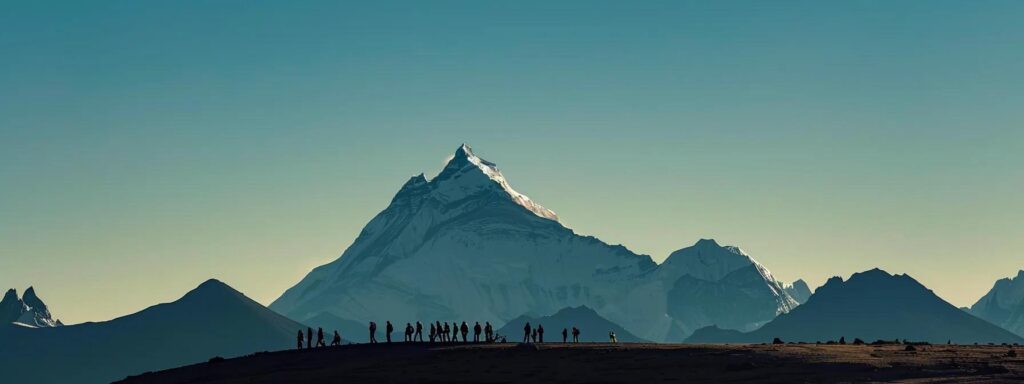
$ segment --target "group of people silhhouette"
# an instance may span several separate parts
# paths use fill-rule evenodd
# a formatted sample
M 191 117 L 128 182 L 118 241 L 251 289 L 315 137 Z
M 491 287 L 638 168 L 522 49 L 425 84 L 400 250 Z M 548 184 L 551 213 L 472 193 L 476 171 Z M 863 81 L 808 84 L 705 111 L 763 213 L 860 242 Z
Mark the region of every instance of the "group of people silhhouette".
M 305 340 L 306 340 L 305 347 L 307 349 L 315 347 L 326 347 L 327 345 L 324 340 L 324 333 L 322 328 L 318 328 L 316 344 L 313 341 L 313 332 L 312 328 L 307 328 Z M 337 330 L 335 330 L 331 344 L 331 346 L 341 346 L 341 337 Z M 300 329 L 297 335 L 297 349 L 303 349 L 304 345 L 303 343 L 304 339 L 303 331 Z
M 477 321 L 471 329 L 466 322 L 443 322 L 437 321 L 429 324 L 429 331 L 428 335 L 430 343 L 441 342 L 460 342 L 460 336 L 463 343 L 469 342 L 469 331 L 473 332 L 472 343 L 481 343 L 481 332 L 484 336 L 482 341 L 487 343 L 506 342 L 505 337 L 496 333 L 489 321 L 482 325 Z M 314 334 L 312 328 L 307 328 L 305 336 L 302 329 L 298 331 L 297 342 L 297 349 L 304 349 L 303 341 L 305 337 L 305 348 L 326 347 L 323 329 L 318 327 L 316 343 L 313 339 Z M 533 328 L 528 321 L 524 326 L 524 332 L 523 343 L 544 343 L 544 327 L 539 324 Z M 419 320 L 414 323 L 407 323 L 404 332 L 404 342 L 423 342 L 423 325 Z M 370 321 L 369 326 L 369 344 L 378 343 L 376 338 L 377 328 L 376 322 Z M 386 321 L 385 328 L 385 338 L 387 343 L 392 343 L 391 336 L 394 331 L 394 326 L 390 321 Z M 576 326 L 572 326 L 571 331 L 572 343 L 579 343 L 580 330 Z M 341 346 L 341 335 L 335 329 L 331 346 Z M 563 327 L 562 334 L 563 343 L 568 343 L 569 329 Z M 616 342 L 614 334 L 610 332 L 610 338 L 612 342 Z

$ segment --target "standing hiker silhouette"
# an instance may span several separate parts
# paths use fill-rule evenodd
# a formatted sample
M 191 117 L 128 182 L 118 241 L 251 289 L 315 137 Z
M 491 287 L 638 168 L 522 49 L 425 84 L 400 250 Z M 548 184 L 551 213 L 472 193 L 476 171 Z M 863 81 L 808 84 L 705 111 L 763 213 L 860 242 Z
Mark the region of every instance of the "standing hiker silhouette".
M 419 342 L 423 342 L 423 326 L 420 321 L 416 321 L 414 341 L 418 340 Z
M 404 342 L 411 342 L 412 340 L 413 335 L 414 331 L 412 326 L 409 322 L 407 324 L 404 331 Z
M 467 342 L 467 338 L 469 330 L 469 329 L 466 322 L 464 320 L 461 325 L 461 331 L 463 342 Z
M 493 342 L 493 329 L 489 321 L 487 321 L 484 328 L 485 330 L 485 338 L 488 343 Z
M 297 348 L 302 350 L 303 346 L 304 335 L 301 329 L 298 331 L 297 342 Z
M 307 329 L 307 342 L 306 346 L 308 350 L 309 349 L 313 347 L 313 332 L 310 326 Z
M 479 338 L 482 328 L 478 321 L 474 325 L 473 329 L 474 335 L 474 342 L 478 343 L 480 341 Z
M 429 334 L 429 339 L 430 343 L 433 343 L 435 340 L 436 329 L 433 323 L 430 323 Z
M 448 321 L 444 323 L 443 334 L 443 341 L 446 342 L 450 341 L 450 332 L 451 332 Z
M 534 328 L 531 333 L 531 338 L 532 342 L 536 343 L 537 339 L 537 332 L 536 328 Z
M 572 327 L 573 341 L 575 343 L 579 343 L 579 337 L 580 333 L 579 329 L 575 326 Z
M 563 343 L 566 343 L 567 341 L 568 330 L 565 328 L 564 327 L 562 333 L 563 339 Z
M 543 343 L 544 328 L 543 327 L 541 324 L 538 324 L 537 329 L 538 341 L 541 343 Z
M 335 330 L 331 345 L 332 346 L 340 346 L 341 344 L 341 337 L 337 330 Z
M 527 322 L 524 327 L 523 330 L 524 330 L 524 334 L 523 343 L 528 343 L 530 339 L 531 330 L 532 330 L 531 326 L 529 322 Z
M 390 321 L 386 321 L 386 339 L 387 343 L 391 343 L 391 335 L 394 329 L 394 328 Z
M 322 327 L 318 327 L 316 348 L 317 347 L 326 346 L 324 339 L 323 331 Z
M 369 324 L 370 343 L 376 343 L 378 342 L 375 337 L 375 332 L 376 334 L 377 327 L 376 323 L 371 321 Z

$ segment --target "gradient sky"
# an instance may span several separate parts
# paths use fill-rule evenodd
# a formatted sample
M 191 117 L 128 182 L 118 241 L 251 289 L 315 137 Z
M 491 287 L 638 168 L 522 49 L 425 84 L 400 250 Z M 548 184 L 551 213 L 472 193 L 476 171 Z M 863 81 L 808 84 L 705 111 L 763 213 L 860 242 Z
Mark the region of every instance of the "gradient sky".
M 662 260 L 674 250 L 708 237 L 744 248 L 784 281 L 804 278 L 812 285 L 874 267 L 911 275 L 957 306 L 970 305 L 998 280 L 1024 267 L 1024 1 L 887 1 L 547 2 L 441 2 L 89 1 L 5 3 L 0 9 L 0 288 L 34 286 L 58 318 L 71 322 L 109 319 L 178 297 L 207 278 L 217 277 L 266 305 L 315 266 L 335 259 L 411 175 L 436 172 L 460 143 L 469 142 L 480 156 L 498 163 L 515 188 L 558 213 L 569 227 Z

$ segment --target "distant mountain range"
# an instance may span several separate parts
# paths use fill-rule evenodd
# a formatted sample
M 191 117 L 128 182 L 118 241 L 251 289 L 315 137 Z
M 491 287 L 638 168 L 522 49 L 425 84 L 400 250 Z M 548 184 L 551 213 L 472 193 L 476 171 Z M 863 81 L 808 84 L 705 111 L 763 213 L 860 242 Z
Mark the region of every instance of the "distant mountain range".
M 1000 326 L 1020 336 L 1024 336 L 1024 270 L 1020 270 L 1014 278 L 1002 278 L 996 282 L 991 290 L 970 307 L 969 312 L 992 323 Z
M 58 319 L 54 319 L 45 303 L 37 296 L 33 287 L 29 287 L 21 298 L 19 298 L 15 289 L 9 289 L 0 301 L 0 325 L 4 325 L 14 323 L 21 326 L 32 327 L 52 327 L 63 326 L 63 323 Z
M 367 224 L 352 245 L 336 260 L 316 268 L 271 304 L 270 308 L 299 321 L 328 318 L 355 324 L 386 320 L 399 321 L 464 319 L 501 325 L 521 315 L 552 313 L 566 307 L 585 306 L 642 338 L 656 341 L 681 340 L 695 329 L 714 323 L 747 331 L 799 305 L 768 270 L 735 247 L 723 247 L 708 239 L 672 254 L 661 267 L 648 256 L 635 254 L 621 245 L 610 245 L 594 237 L 582 236 L 561 224 L 556 214 L 513 189 L 495 164 L 479 158 L 467 145 L 461 145 L 438 175 L 429 181 L 421 174 L 410 179 L 401 187 L 388 206 Z
M 551 315 L 542 317 L 520 316 L 510 321 L 496 332 L 506 337 L 509 342 L 519 342 L 523 340 L 524 332 L 523 328 L 528 322 L 532 327 L 543 326 L 545 330 L 544 342 L 562 342 L 561 330 L 568 329 L 568 340 L 572 342 L 572 327 L 577 327 L 580 331 L 580 342 L 609 342 L 609 331 L 614 332 L 619 342 L 649 342 L 634 335 L 620 326 L 605 319 L 593 310 L 584 306 L 572 308 L 565 308 Z
M 849 342 L 858 337 L 866 341 L 902 339 L 940 343 L 951 341 L 955 343 L 989 342 L 1024 343 L 1024 339 L 995 325 L 971 315 L 946 302 L 908 275 L 892 275 L 877 268 L 869 271 L 853 274 L 846 282 L 836 276 L 821 287 L 802 305 L 790 312 L 779 316 L 759 329 L 747 333 L 710 327 L 699 330 L 686 340 L 695 343 L 712 343 L 771 342 L 776 336 L 784 341 L 801 341 L 808 342 L 836 340 L 844 336 Z
M 173 303 L 160 304 L 136 313 L 105 322 L 89 323 L 50 328 L 30 328 L 14 325 L 0 325 L 0 381 L 11 383 L 90 383 L 109 382 L 133 374 L 205 361 L 214 356 L 230 357 L 268 350 L 278 350 L 296 346 L 297 331 L 306 327 L 282 316 L 253 301 L 220 281 L 208 280 Z

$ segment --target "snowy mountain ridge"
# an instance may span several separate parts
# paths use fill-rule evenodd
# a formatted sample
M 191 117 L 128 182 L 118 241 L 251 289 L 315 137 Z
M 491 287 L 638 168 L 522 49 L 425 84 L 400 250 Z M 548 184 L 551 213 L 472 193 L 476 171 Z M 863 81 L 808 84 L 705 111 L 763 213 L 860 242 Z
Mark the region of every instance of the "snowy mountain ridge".
M 481 159 L 463 143 L 438 175 L 429 181 L 421 174 L 407 180 L 384 210 L 370 220 L 353 243 L 334 261 L 316 268 L 271 304 L 270 308 L 302 322 L 327 312 L 340 319 L 361 322 L 384 319 L 472 319 L 500 324 L 523 315 L 540 315 L 584 305 L 646 340 L 664 340 L 670 333 L 679 337 L 723 315 L 702 313 L 703 308 L 686 309 L 680 319 L 670 315 L 670 292 L 690 298 L 695 290 L 711 289 L 728 297 L 757 301 L 762 307 L 752 319 L 746 314 L 725 317 L 744 328 L 767 321 L 762 313 L 783 313 L 796 305 L 767 269 L 735 247 L 721 247 L 712 240 L 703 240 L 694 246 L 704 258 L 672 257 L 662 266 L 619 245 L 609 245 L 593 237 L 579 235 L 560 223 L 557 215 L 513 189 L 494 163 Z M 701 281 L 679 287 L 676 280 L 691 275 Z

